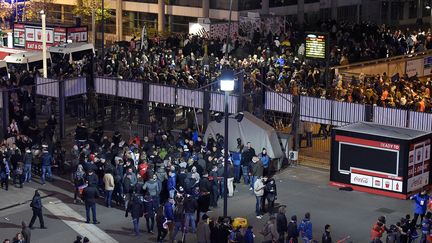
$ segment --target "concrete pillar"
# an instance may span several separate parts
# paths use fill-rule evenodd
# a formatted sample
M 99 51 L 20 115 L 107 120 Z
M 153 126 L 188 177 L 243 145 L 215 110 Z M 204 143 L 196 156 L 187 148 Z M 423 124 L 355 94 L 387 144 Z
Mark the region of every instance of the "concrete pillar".
M 361 20 L 361 6 L 362 5 L 358 4 L 356 6 L 356 20 L 357 24 L 360 24 Z
M 165 30 L 165 0 L 158 0 L 158 32 L 164 32 Z
M 202 0 L 202 17 L 205 18 L 209 18 L 210 1 L 211 0 Z
M 304 0 L 298 0 L 297 7 L 297 20 L 298 24 L 303 25 L 304 21 Z
M 338 9 L 337 11 L 338 4 L 338 0 L 331 0 L 331 18 L 335 20 L 337 20 L 338 16 Z
M 392 0 L 388 0 L 387 3 L 388 7 L 387 5 L 387 24 L 390 25 L 391 25 L 392 20 L 391 17 L 392 10 L 391 12 L 392 6 Z
M 64 23 L 65 19 L 65 14 L 64 5 L 61 5 L 61 23 Z
M 263 0 L 261 1 L 262 5 L 262 14 L 267 15 L 270 13 L 269 8 L 269 0 Z
M 409 19 L 409 7 L 410 3 L 409 2 L 405 2 L 401 4 L 403 4 L 403 18 L 401 19 Z
M 117 41 L 121 41 L 123 38 L 123 13 L 122 4 L 122 0 L 116 0 L 116 37 Z
M 423 1 L 421 0 L 417 0 L 417 17 L 418 19 L 423 17 Z

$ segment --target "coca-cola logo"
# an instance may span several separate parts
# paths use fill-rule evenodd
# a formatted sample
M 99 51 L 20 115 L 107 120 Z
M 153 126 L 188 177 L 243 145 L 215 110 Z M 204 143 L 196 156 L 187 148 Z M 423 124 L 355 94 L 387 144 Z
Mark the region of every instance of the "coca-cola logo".
M 368 182 L 368 178 L 356 176 L 354 177 L 354 181 L 362 184 L 367 184 Z

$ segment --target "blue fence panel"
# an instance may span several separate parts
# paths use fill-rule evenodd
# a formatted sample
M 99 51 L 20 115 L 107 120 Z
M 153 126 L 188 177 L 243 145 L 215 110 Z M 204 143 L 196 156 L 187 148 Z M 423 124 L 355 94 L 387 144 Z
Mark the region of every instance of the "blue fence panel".
M 300 121 L 306 121 L 324 124 L 331 124 L 332 114 L 332 101 L 330 100 L 304 96 L 300 96 Z
M 151 84 L 149 87 L 150 92 L 149 95 L 149 100 L 152 102 L 162 103 L 174 105 L 176 104 L 176 89 L 177 88 L 168 86 L 158 85 Z
M 37 77 L 36 82 L 36 94 L 39 95 L 45 96 L 58 98 L 59 96 L 59 85 L 58 80 L 54 79 L 45 78 L 41 77 Z
M 387 108 L 375 106 L 373 109 L 373 122 L 384 125 L 387 125 L 401 127 L 406 127 L 407 121 L 407 111 L 405 110 L 395 109 L 391 108 Z
M 95 81 L 95 87 L 96 93 L 101 94 L 112 95 L 116 95 L 116 84 L 117 80 L 112 78 L 103 78 L 97 77 L 99 78 L 95 78 L 94 83 Z
M 210 92 L 210 110 L 220 112 L 224 112 L 224 94 L 222 93 L 216 93 L 212 92 L 211 94 Z M 230 95 L 228 98 L 228 109 L 229 113 L 236 113 L 238 108 L 238 99 L 239 97 L 234 95 Z
M 65 96 L 68 97 L 83 94 L 87 92 L 87 81 L 85 77 L 76 77 L 78 78 L 74 78 L 65 80 Z
M 332 125 L 339 126 L 345 125 L 350 123 L 354 123 L 362 121 L 365 121 L 365 105 L 363 104 L 349 103 L 345 102 L 333 101 L 332 120 Z
M 268 110 L 287 113 L 291 113 L 292 111 L 292 96 L 291 94 L 281 93 L 277 93 L 268 91 L 266 92 L 265 93 L 265 109 Z
M 411 111 L 409 113 L 409 120 L 408 127 L 414 129 L 428 131 L 432 131 L 432 115 L 431 113 L 427 113 Z
M 177 88 L 177 105 L 189 107 L 193 107 L 195 108 L 202 109 L 203 107 L 204 92 L 202 91 L 198 91 L 187 89 Z
M 123 80 L 119 80 L 118 83 L 118 96 L 128 98 L 139 100 L 143 100 L 143 83 L 137 82 L 127 81 Z

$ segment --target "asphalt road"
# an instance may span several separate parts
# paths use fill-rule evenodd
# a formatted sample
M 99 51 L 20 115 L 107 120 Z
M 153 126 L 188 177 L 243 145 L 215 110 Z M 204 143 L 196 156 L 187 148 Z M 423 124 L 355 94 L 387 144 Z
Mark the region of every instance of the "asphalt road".
M 287 218 L 295 214 L 300 221 L 305 212 L 310 212 L 313 225 L 314 239 L 320 239 L 325 224 L 332 224 L 332 234 L 334 241 L 350 235 L 350 242 L 369 242 L 370 229 L 379 215 L 385 215 L 389 223 L 393 223 L 408 213 L 412 213 L 413 206 L 411 202 L 358 192 L 341 191 L 336 188 L 328 186 L 329 172 L 300 166 L 293 168 L 289 168 L 275 176 L 278 188 L 278 205 L 287 205 Z M 49 183 L 43 186 L 35 182 L 26 185 L 24 189 L 10 187 L 8 192 L 0 189 L 0 239 L 11 238 L 20 230 L 20 225 L 22 220 L 29 222 L 32 213 L 27 201 L 32 197 L 34 188 L 38 188 L 47 197 L 43 199 L 43 204 L 63 208 L 66 212 L 75 213 L 79 216 L 55 215 L 45 207 L 43 212 L 48 230 L 38 229 L 39 223 L 35 224 L 36 229 L 32 231 L 32 242 L 72 242 L 78 234 L 89 231 L 82 219 L 85 214 L 84 206 L 73 204 L 72 184 L 60 178 L 53 183 Z M 102 223 L 96 226 L 117 242 L 156 242 L 156 236 L 144 232 L 145 226 L 145 220 L 141 220 L 141 228 L 143 232 L 139 238 L 132 235 L 132 225 L 131 218 L 126 218 L 121 208 L 107 208 L 98 203 L 97 210 L 98 220 Z M 256 242 L 262 242 L 259 233 L 269 215 L 260 220 L 255 218 L 254 210 L 255 204 L 255 198 L 249 190 L 248 186 L 239 184 L 233 198 L 229 198 L 229 205 L 228 214 L 233 217 L 239 216 L 248 218 L 249 223 L 253 225 L 256 236 Z M 222 200 L 220 200 L 218 208 L 214 209 L 209 216 L 217 216 L 222 214 Z M 194 234 L 188 234 L 186 242 L 196 242 Z M 92 242 L 98 242 L 94 236 Z M 92 235 L 85 235 L 91 239 Z

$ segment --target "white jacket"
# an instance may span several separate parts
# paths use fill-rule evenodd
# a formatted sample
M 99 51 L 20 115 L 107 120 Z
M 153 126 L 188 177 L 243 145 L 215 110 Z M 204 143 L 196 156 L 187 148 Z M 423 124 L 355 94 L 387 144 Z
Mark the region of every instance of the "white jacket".
M 264 194 L 264 189 L 265 187 L 262 181 L 262 179 L 257 179 L 254 184 L 254 192 L 256 196 L 263 196 Z

